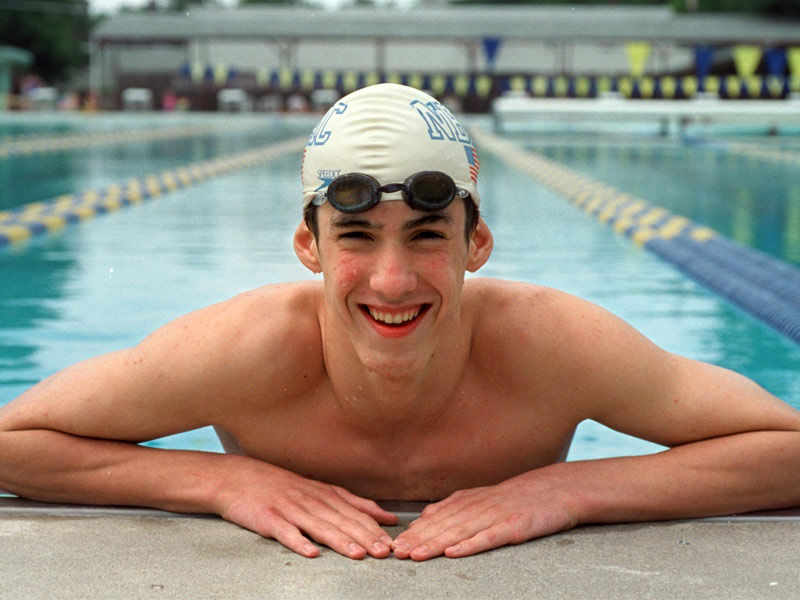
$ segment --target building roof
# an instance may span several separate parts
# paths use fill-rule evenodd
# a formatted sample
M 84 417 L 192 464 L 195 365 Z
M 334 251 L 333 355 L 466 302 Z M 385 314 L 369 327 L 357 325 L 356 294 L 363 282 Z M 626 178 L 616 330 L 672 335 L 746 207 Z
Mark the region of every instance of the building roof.
M 284 7 L 194 8 L 185 13 L 122 13 L 109 17 L 92 32 L 92 40 L 102 43 L 138 43 L 163 42 L 181 44 L 193 39 L 289 39 L 306 38 L 325 39 L 392 38 L 396 39 L 445 38 L 449 39 L 520 38 L 548 42 L 624 42 L 638 39 L 682 45 L 725 45 L 749 43 L 764 46 L 800 45 L 800 20 L 726 14 L 696 14 L 676 13 L 666 6 L 546 6 L 476 5 L 467 7 L 437 7 L 409 9 L 351 8 L 336 10 Z

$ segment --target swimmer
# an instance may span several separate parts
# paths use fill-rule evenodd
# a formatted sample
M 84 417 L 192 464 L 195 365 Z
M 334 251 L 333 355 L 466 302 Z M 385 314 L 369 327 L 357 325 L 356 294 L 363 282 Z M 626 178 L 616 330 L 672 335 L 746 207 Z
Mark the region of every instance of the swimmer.
M 634 522 L 727 514 L 800 505 L 800 414 L 740 374 L 665 352 L 606 310 L 569 294 L 529 283 L 466 277 L 489 260 L 493 237 L 479 213 L 478 156 L 468 132 L 441 104 L 421 91 L 383 83 L 356 91 L 335 104 L 309 136 L 302 160 L 303 217 L 292 238 L 298 259 L 322 280 L 266 286 L 186 315 L 162 327 L 135 346 L 75 364 L 39 383 L 0 410 L 0 488 L 35 500 L 103 505 L 135 505 L 189 513 L 213 513 L 313 558 L 324 545 L 349 558 L 396 556 L 420 561 L 441 555 L 461 557 L 559 532 L 583 524 Z M 653 455 L 564 462 L 574 431 L 585 418 L 668 447 Z M 216 427 L 227 453 L 150 448 L 137 443 L 209 425 Z M 418 519 L 393 539 L 386 531 L 398 518 L 375 502 L 388 499 L 430 502 Z

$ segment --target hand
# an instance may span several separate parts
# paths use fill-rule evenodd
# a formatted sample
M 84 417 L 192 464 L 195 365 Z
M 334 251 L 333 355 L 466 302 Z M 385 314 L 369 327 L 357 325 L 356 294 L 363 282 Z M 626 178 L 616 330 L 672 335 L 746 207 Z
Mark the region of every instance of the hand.
M 258 462 L 255 482 L 252 475 L 240 486 L 226 494 L 218 513 L 225 519 L 269 538 L 273 538 L 288 548 L 308 558 L 316 557 L 320 551 L 308 538 L 326 545 L 343 555 L 355 559 L 363 558 L 368 554 L 377 558 L 389 556 L 392 539 L 378 524 L 393 525 L 397 523 L 397 516 L 382 509 L 374 502 L 352 494 L 342 488 L 301 477 L 289 471 Z
M 567 509 L 563 490 L 545 480 L 540 472 L 532 471 L 492 486 L 475 488 L 456 492 L 444 500 L 427 506 L 419 517 L 392 544 L 394 556 L 403 559 L 424 560 L 443 554 L 449 557 L 463 557 L 508 544 L 515 544 L 574 527 L 578 522 Z

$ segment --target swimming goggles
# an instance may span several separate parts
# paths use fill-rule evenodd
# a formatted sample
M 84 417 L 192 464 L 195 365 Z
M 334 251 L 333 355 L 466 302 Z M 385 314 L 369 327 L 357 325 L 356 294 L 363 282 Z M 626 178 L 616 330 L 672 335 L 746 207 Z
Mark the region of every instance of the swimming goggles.
M 434 211 L 445 209 L 456 196 L 463 198 L 470 196 L 468 191 L 457 187 L 451 177 L 441 171 L 422 171 L 409 176 L 404 183 L 394 183 L 381 186 L 379 182 L 371 176 L 360 173 L 348 173 L 333 179 L 324 192 L 317 195 L 312 202 L 316 205 L 320 205 L 327 201 L 336 209 L 345 213 L 358 213 L 366 211 L 377 205 L 383 193 L 402 192 L 403 199 L 413 210 Z

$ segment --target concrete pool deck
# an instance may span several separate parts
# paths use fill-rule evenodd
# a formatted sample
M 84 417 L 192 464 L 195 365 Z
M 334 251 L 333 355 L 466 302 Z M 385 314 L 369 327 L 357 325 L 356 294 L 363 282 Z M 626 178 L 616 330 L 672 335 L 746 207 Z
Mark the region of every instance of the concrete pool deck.
M 421 563 L 393 559 L 352 561 L 325 549 L 317 559 L 304 559 L 272 541 L 214 517 L 178 515 L 149 509 L 90 507 L 42 504 L 5 496 L 0 503 L 0 599 L 99 598 L 344 598 L 348 599 L 401 598 L 533 598 L 562 599 L 612 598 L 793 599 L 800 597 L 800 509 L 713 519 L 583 527 L 513 547 L 506 547 L 463 559 L 440 558 Z M 419 506 L 392 506 L 406 523 L 416 515 Z

